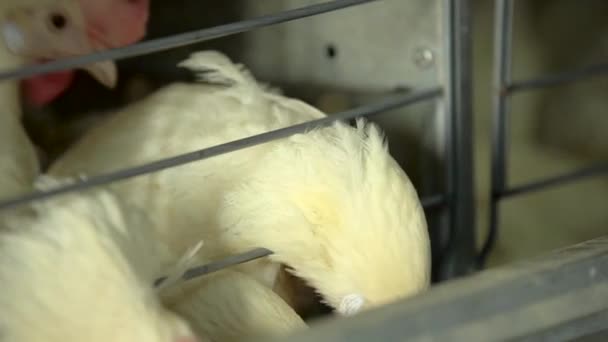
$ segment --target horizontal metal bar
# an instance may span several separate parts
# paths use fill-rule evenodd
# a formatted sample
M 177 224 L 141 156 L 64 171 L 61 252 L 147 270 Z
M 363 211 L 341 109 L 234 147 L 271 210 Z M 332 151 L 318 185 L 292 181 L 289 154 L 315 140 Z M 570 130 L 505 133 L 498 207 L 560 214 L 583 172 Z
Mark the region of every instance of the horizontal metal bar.
M 597 325 L 597 317 L 608 310 L 608 301 L 600 299 L 608 297 L 608 236 L 551 253 L 535 260 L 482 271 L 474 275 L 438 284 L 424 294 L 350 317 L 330 318 L 312 323 L 310 329 L 274 341 L 304 342 L 347 341 L 351 342 L 368 341 L 519 341 L 531 336 L 550 336 L 551 332 L 562 332 L 558 335 L 574 338 L 590 335 L 607 328 L 606 322 Z M 563 329 L 564 325 L 577 326 L 566 334 Z
M 507 85 L 505 89 L 507 93 L 514 93 L 523 91 L 560 85 L 603 75 L 608 75 L 608 63 L 602 63 L 580 68 L 575 70 L 543 76 L 535 79 L 520 81 L 515 81 Z
M 265 248 L 259 248 L 240 254 L 236 254 L 205 265 L 195 267 L 187 270 L 182 276 L 183 281 L 195 278 L 218 271 L 222 269 L 234 266 L 261 258 L 273 254 L 273 252 Z M 435 195 L 427 197 L 421 199 L 422 206 L 426 209 L 431 209 L 445 204 L 445 195 Z M 166 276 L 160 278 L 155 281 L 155 286 L 160 286 L 167 277 Z
M 228 267 L 244 263 L 264 257 L 273 254 L 273 252 L 265 248 L 258 248 L 242 254 L 233 255 L 223 259 L 198 267 L 187 270 L 183 276 L 183 280 L 188 280 L 212 273 Z
M 265 248 L 258 248 L 247 252 L 230 256 L 207 264 L 189 269 L 180 277 L 184 280 L 189 280 L 233 266 L 255 260 L 272 254 L 273 252 Z M 154 286 L 160 286 L 167 278 L 166 276 L 160 278 L 155 281 Z
M 499 198 L 511 197 L 528 193 L 542 190 L 548 187 L 561 185 L 572 182 L 581 180 L 586 178 L 603 174 L 608 174 L 608 163 L 602 163 L 593 166 L 565 174 L 522 185 L 516 186 L 497 194 Z
M 438 207 L 444 206 L 446 203 L 446 197 L 443 195 L 435 195 L 433 196 L 429 196 L 421 199 L 421 203 L 424 208 L 428 210 L 429 209 L 434 209 Z
M 92 176 L 87 179 L 44 191 L 35 191 L 16 198 L 0 201 L 0 210 L 5 210 L 34 201 L 48 198 L 65 193 L 84 190 L 93 187 L 163 170 L 196 161 L 243 149 L 293 135 L 306 132 L 311 129 L 324 127 L 341 120 L 349 120 L 359 117 L 367 117 L 401 107 L 436 98 L 442 95 L 442 90 L 437 87 L 429 89 L 403 94 L 391 95 L 382 100 L 373 103 L 315 120 L 283 128 L 252 136 L 184 154 L 153 162 L 136 167 L 125 169 L 110 173 Z
M 125 47 L 106 50 L 91 54 L 67 58 L 40 64 L 33 65 L 17 69 L 0 72 L 0 80 L 7 79 L 20 79 L 50 72 L 72 69 L 107 60 L 117 60 L 168 50 L 174 48 L 219 38 L 263 27 L 295 20 L 326 13 L 362 4 L 373 2 L 379 0 L 336 0 L 317 4 L 273 14 L 213 27 L 146 41 Z

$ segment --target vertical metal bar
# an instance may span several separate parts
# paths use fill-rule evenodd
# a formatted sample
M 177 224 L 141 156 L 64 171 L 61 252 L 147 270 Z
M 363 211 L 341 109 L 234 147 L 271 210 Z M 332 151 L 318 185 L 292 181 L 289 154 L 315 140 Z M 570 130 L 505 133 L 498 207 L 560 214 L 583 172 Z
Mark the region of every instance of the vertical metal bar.
M 483 267 L 497 239 L 499 220 L 499 204 L 507 184 L 507 153 L 509 122 L 507 115 L 509 106 L 507 86 L 511 80 L 513 12 L 514 0 L 497 0 L 495 4 L 495 19 L 494 81 L 494 103 L 492 143 L 491 185 L 490 210 L 490 218 L 488 234 L 486 240 L 478 257 L 478 266 Z
M 475 227 L 473 185 L 472 113 L 472 72 L 471 27 L 470 0 L 444 0 L 444 34 L 446 57 L 445 99 L 447 124 L 446 129 L 446 167 L 448 206 L 450 222 L 450 238 L 440 268 L 439 277 L 443 280 L 467 274 L 472 270 L 475 264 Z

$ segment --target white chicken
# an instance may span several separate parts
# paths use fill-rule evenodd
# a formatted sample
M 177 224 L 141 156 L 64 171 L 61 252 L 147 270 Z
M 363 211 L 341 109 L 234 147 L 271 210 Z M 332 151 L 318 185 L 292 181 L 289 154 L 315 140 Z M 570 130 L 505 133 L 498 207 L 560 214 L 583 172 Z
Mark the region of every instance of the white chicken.
M 141 4 L 127 4 L 128 0 L 107 0 L 99 1 L 96 9 L 89 9 L 88 0 L 5 0 L 0 3 L 0 69 L 7 70 L 37 62 L 93 52 L 98 49 L 123 45 L 141 37 L 141 33 L 133 34 L 120 40 L 111 35 L 130 32 L 125 28 L 108 28 L 104 21 L 109 19 L 100 18 L 99 9 L 109 6 L 115 7 L 119 14 L 126 8 L 137 7 L 141 16 Z M 39 170 L 39 164 L 35 150 L 21 123 L 22 110 L 20 103 L 18 79 L 0 82 L 0 102 L 4 111 L 0 116 L 0 136 L 2 140 L 0 147 L 0 198 L 6 198 L 22 194 L 32 188 L 32 183 Z M 37 76 L 23 82 L 26 97 L 36 103 L 42 104 L 50 101 L 63 92 L 69 85 L 73 71 L 68 70 L 50 75 Z M 112 88 L 116 81 L 116 71 L 114 62 L 108 61 L 94 64 L 84 68 L 105 85 Z M 145 27 L 145 17 L 134 19 L 128 30 Z M 84 12 L 81 7 L 82 3 L 86 4 Z M 147 14 L 147 6 L 142 11 Z M 97 32 L 102 29 L 106 29 L 103 33 Z
M 71 6 L 78 5 L 80 9 L 78 18 L 67 17 L 61 12 L 56 12 L 55 23 L 61 25 L 63 17 L 66 28 L 72 28 L 74 24 L 85 26 L 79 28 L 85 31 L 91 48 L 95 50 L 124 46 L 138 41 L 145 36 L 149 12 L 149 0 L 66 0 L 66 3 L 72 2 Z M 23 80 L 22 84 L 26 100 L 31 105 L 39 106 L 47 104 L 63 93 L 73 81 L 75 72 L 71 70 L 65 70 L 36 76 Z M 57 42 L 51 40 L 34 43 L 53 47 Z M 74 55 L 79 51 L 64 51 Z M 42 0 L 36 3 L 41 3 L 48 0 Z M 110 70 L 110 62 L 106 65 Z
M 26 211 L 20 211 L 5 218 L 0 236 L 0 258 L 19 261 L 0 271 L 0 278 L 6 290 L 0 297 L 0 309 L 11 317 L 1 326 L 10 338 L 2 341 L 76 341 L 82 339 L 90 341 L 132 341 L 136 340 L 177 342 L 216 341 L 228 342 L 247 341 L 253 338 L 281 336 L 306 327 L 302 319 L 274 292 L 249 276 L 238 272 L 224 271 L 183 283 L 176 283 L 184 269 L 196 259 L 194 253 L 204 245 L 199 242 L 176 263 L 172 260 L 165 245 L 157 239 L 145 212 L 124 202 L 111 191 L 101 189 L 76 194 L 28 206 Z M 37 179 L 36 188 L 43 190 L 60 185 L 58 180 L 45 175 Z M 103 308 L 96 310 L 94 317 L 87 317 L 87 310 L 102 293 Z M 152 284 L 165 273 L 169 276 L 156 291 L 152 291 Z M 26 330 L 27 322 L 38 322 L 32 327 L 36 332 Z M 159 295 L 164 299 L 165 305 L 161 305 Z M 126 329 L 116 329 L 124 325 Z
M 83 194 L 73 194 L 28 206 L 27 210 L 5 218 L 0 236 L 0 259 L 3 263 L 0 272 L 2 287 L 0 294 L 0 309 L 2 316 L 0 323 L 0 340 L 4 342 L 66 342 L 87 341 L 92 342 L 120 341 L 197 342 L 186 321 L 162 307 L 152 285 L 155 276 L 165 271 L 159 261 L 166 252 L 147 229 L 133 231 L 132 227 L 147 227 L 145 212 L 124 204 L 110 192 L 101 190 Z
M 130 234 L 128 228 L 132 225 L 142 225 L 141 214 L 131 208 L 123 210 L 118 199 L 100 191 L 92 196 L 75 195 L 26 208 L 22 211 L 3 215 L 2 230 L 0 237 L 0 256 L 4 263 L 0 270 L 0 280 L 3 285 L 0 301 L 1 320 L 0 325 L 0 340 L 8 342 L 17 341 L 130 341 L 137 340 L 175 342 L 197 341 L 185 321 L 161 307 L 151 287 L 152 275 L 160 272 L 148 253 L 157 246 L 142 234 Z M 19 2 L 3 1 L 0 5 L 0 28 L 3 41 L 0 45 L 0 67 L 10 69 L 35 61 L 91 52 L 96 48 L 91 44 L 104 36 L 90 37 L 91 31 L 87 29 L 78 2 L 71 0 L 28 0 Z M 0 86 L 0 102 L 3 106 L 0 159 L 0 196 L 12 196 L 32 187 L 32 181 L 38 169 L 33 147 L 20 124 L 21 111 L 18 94 L 19 81 L 5 81 Z M 49 80 L 44 76 L 31 78 L 25 92 L 42 90 L 46 101 L 59 94 L 57 87 L 65 87 L 70 81 L 59 84 L 44 83 Z M 105 84 L 111 86 L 115 80 L 114 63 L 104 62 L 86 68 Z M 54 75 L 69 75 L 69 71 Z M 101 299 L 101 305 L 91 305 Z
M 270 258 L 241 266 L 271 288 L 280 264 L 285 264 L 319 292 L 326 302 L 342 314 L 349 314 L 415 294 L 427 288 L 430 281 L 430 247 L 424 214 L 415 190 L 406 175 L 389 154 L 384 139 L 376 127 L 359 121 L 356 129 L 343 123 L 191 164 L 128 180 L 112 185 L 124 199 L 146 208 L 161 239 L 167 242 L 176 257 L 196 241 L 202 239 L 207 243 L 200 256 L 205 260 L 264 246 L 275 252 Z M 49 173 L 57 178 L 104 173 L 211 146 L 294 124 L 324 117 L 323 113 L 300 101 L 279 95 L 261 85 L 241 66 L 234 64 L 225 56 L 213 50 L 193 54 L 179 65 L 199 73 L 201 80 L 212 84 L 174 84 L 116 113 L 91 131 L 51 167 Z

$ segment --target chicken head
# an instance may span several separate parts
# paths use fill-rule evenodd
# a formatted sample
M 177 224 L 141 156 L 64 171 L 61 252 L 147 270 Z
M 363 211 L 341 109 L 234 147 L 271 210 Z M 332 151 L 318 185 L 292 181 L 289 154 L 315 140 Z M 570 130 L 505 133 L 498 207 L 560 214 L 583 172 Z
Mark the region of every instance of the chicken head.
M 33 59 L 36 63 L 70 56 L 86 54 L 101 50 L 120 47 L 139 41 L 145 35 L 149 12 L 148 13 L 149 0 L 37 0 L 30 11 L 24 11 L 14 15 L 12 26 L 8 26 L 8 32 L 4 32 L 5 40 L 9 34 L 16 53 L 22 54 Z M 74 70 L 66 70 L 32 77 L 22 82 L 26 99 L 33 105 L 42 106 L 52 101 L 64 92 L 74 80 Z M 101 83 L 110 88 L 115 85 L 117 77 L 115 64 L 109 60 L 91 65 L 83 68 Z
M 20 6 L 5 13 L 5 20 L 2 26 L 2 34 L 8 50 L 29 60 L 35 61 L 56 59 L 61 57 L 78 55 L 93 52 L 96 48 L 94 43 L 89 39 L 85 25 L 77 4 L 70 1 L 52 1 L 43 5 L 39 4 L 29 7 Z M 116 82 L 116 69 L 114 63 L 110 61 L 106 61 L 93 64 L 84 68 L 103 84 L 112 88 Z

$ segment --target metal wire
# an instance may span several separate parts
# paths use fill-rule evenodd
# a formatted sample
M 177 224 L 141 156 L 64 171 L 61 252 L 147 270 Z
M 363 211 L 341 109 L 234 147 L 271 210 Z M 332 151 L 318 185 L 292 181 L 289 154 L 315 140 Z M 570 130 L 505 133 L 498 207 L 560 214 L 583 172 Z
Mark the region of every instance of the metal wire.
M 478 264 L 482 267 L 497 238 L 499 203 L 501 199 L 540 190 L 547 187 L 577 180 L 608 171 L 608 165 L 603 164 L 569 174 L 512 188 L 506 190 L 507 178 L 508 96 L 513 93 L 567 83 L 608 72 L 608 63 L 589 66 L 581 69 L 547 76 L 536 79 L 514 82 L 510 81 L 513 0 L 496 0 L 495 51 L 495 94 L 492 151 L 492 192 L 490 210 L 490 222 L 488 236 L 478 256 Z M 0 210 L 6 210 L 29 202 L 48 198 L 70 192 L 82 190 L 150 173 L 250 147 L 329 125 L 336 121 L 374 115 L 381 112 L 440 97 L 444 92 L 440 86 L 407 94 L 392 95 L 381 101 L 316 120 L 276 130 L 127 169 L 91 177 L 85 180 L 46 191 L 37 191 L 12 199 L 0 201 Z M 472 177 L 472 168 L 466 167 L 471 153 L 465 133 L 470 131 L 470 121 L 466 118 L 467 97 L 471 90 L 457 87 L 468 82 L 466 75 L 470 62 L 466 53 L 467 44 L 457 40 L 465 36 L 471 28 L 466 23 L 469 18 L 464 14 L 462 26 L 448 24 L 450 33 L 447 43 L 449 81 L 445 84 L 450 108 L 448 118 L 448 169 L 446 173 L 449 194 L 433 196 L 420 200 L 426 209 L 447 205 L 450 209 L 450 219 L 459 221 L 451 224 L 451 238 L 462 233 L 458 228 L 466 224 L 466 212 L 472 203 L 461 203 L 469 201 L 467 179 Z M 335 0 L 250 19 L 143 42 L 126 47 L 29 66 L 13 70 L 0 71 L 0 80 L 25 78 L 51 72 L 76 68 L 107 60 L 120 60 L 210 40 L 290 21 L 322 14 L 372 2 L 378 0 Z M 257 249 L 189 270 L 183 275 L 186 279 L 210 273 L 226 267 L 268 255 L 272 251 Z M 463 0 L 445 0 L 444 5 L 449 7 L 450 15 L 449 20 L 455 20 L 459 6 L 463 6 Z
M 5 210 L 34 201 L 41 200 L 69 192 L 80 191 L 97 186 L 163 170 L 169 168 L 239 150 L 304 132 L 316 128 L 324 127 L 341 120 L 349 120 L 359 117 L 370 117 L 376 114 L 408 105 L 439 97 L 443 93 L 439 87 L 405 94 L 400 94 L 389 96 L 380 101 L 318 119 L 252 136 L 203 149 L 160 160 L 135 167 L 121 170 L 115 172 L 93 176 L 87 179 L 44 191 L 34 191 L 28 194 L 11 199 L 0 201 L 0 210 Z
M 504 191 L 500 195 L 500 197 L 505 198 L 533 192 L 545 189 L 545 188 L 555 186 L 562 185 L 583 179 L 607 173 L 608 171 L 608 162 L 604 162 L 593 166 L 558 176 L 510 188 Z
M 120 48 L 106 50 L 101 52 L 63 59 L 45 63 L 33 65 L 13 70 L 0 72 L 0 80 L 9 79 L 19 79 L 52 72 L 76 68 L 107 60 L 117 60 L 168 50 L 174 48 L 219 38 L 263 27 L 330 12 L 362 4 L 373 2 L 379 0 L 336 0 L 285 11 L 278 13 L 240 21 L 232 23 L 170 36 L 143 42 Z
M 529 80 L 512 82 L 512 83 L 506 86 L 506 93 L 514 93 L 529 90 L 533 90 L 535 89 L 561 85 L 566 83 L 570 83 L 587 79 L 589 78 L 608 74 L 608 63 L 602 63 L 584 67 L 574 70 L 545 76 Z
M 471 37 L 470 0 L 443 0 L 446 33 L 444 39 L 446 76 L 444 80 L 445 84 L 446 129 L 445 134 L 446 166 L 445 171 L 447 199 L 448 203 L 449 232 L 447 244 L 441 256 L 442 260 L 438 275 L 438 281 L 464 275 L 470 272 L 475 263 L 475 216 L 473 194 L 472 129 L 472 90 Z
M 508 110 L 508 95 L 505 89 L 511 78 L 512 44 L 513 0 L 497 0 L 496 5 L 495 20 L 494 81 L 494 104 L 492 146 L 491 179 L 490 214 L 490 221 L 487 237 L 478 256 L 478 267 L 482 268 L 496 241 L 498 232 L 499 206 L 500 195 L 504 190 L 507 183 L 507 152 L 508 122 L 507 114 Z
M 247 252 L 230 256 L 207 264 L 189 269 L 181 276 L 181 280 L 189 280 L 215 272 L 225 268 L 248 262 L 273 254 L 273 252 L 265 248 L 257 248 Z M 162 277 L 155 280 L 154 286 L 160 286 L 168 277 Z
M 608 63 L 601 63 L 570 71 L 549 75 L 534 79 L 512 82 L 511 77 L 513 21 L 513 0 L 496 0 L 495 24 L 494 81 L 494 116 L 492 142 L 492 176 L 490 206 L 490 218 L 488 234 L 483 246 L 478 256 L 478 267 L 483 267 L 497 239 L 499 222 L 499 204 L 503 199 L 533 192 L 598 175 L 608 173 L 608 163 L 603 163 L 562 175 L 514 187 L 507 189 L 507 152 L 509 124 L 507 115 L 509 110 L 509 96 L 519 92 L 565 84 L 608 73 Z
M 421 199 L 421 201 L 422 207 L 428 210 L 433 209 L 444 206 L 446 203 L 446 199 L 444 195 L 435 195 L 433 196 L 429 196 Z
M 422 101 L 436 98 L 442 95 L 442 90 L 438 87 L 407 94 L 398 94 L 372 104 L 329 116 L 325 118 L 268 132 L 189 153 L 161 160 L 136 167 L 96 176 L 71 184 L 44 191 L 37 191 L 12 199 L 0 201 L 0 210 L 5 210 L 34 201 L 48 198 L 70 192 L 81 191 L 93 187 L 127 179 L 246 148 L 307 131 L 311 129 L 327 126 L 339 120 L 348 120 L 363 116 L 369 117 L 375 114 Z M 118 60 L 156 52 L 218 38 L 262 27 L 329 12 L 377 0 L 337 0 L 329 2 L 300 8 L 229 24 L 148 41 L 126 47 L 29 66 L 19 69 L 0 72 L 0 79 L 19 79 L 56 71 L 71 69 L 106 60 Z M 260 258 L 272 254 L 270 250 L 261 248 L 235 255 L 201 266 L 189 269 L 182 275 L 182 279 L 186 280 L 201 276 L 232 266 Z M 426 209 L 439 207 L 445 204 L 445 195 L 436 195 L 420 200 Z M 162 277 L 156 280 L 155 285 L 159 286 L 167 277 Z
M 200 266 L 188 269 L 181 277 L 182 280 L 188 280 L 203 276 L 223 269 L 271 255 L 273 252 L 265 248 L 258 248 L 239 254 L 232 255 L 228 257 Z M 432 209 L 446 205 L 445 196 L 441 195 L 437 195 L 424 198 L 421 199 L 422 206 L 426 209 Z M 167 276 L 156 279 L 154 286 L 160 286 L 165 281 Z
M 496 0 L 496 10 L 494 66 L 494 118 L 492 148 L 492 178 L 489 232 L 477 259 L 478 266 L 482 268 L 496 241 L 498 232 L 499 204 L 502 199 L 525 194 L 608 172 L 608 163 L 603 163 L 570 173 L 514 187 L 507 189 L 507 149 L 509 96 L 514 93 L 573 82 L 608 72 L 608 64 L 598 64 L 571 71 L 523 81 L 511 82 L 513 0 Z M 83 189 L 149 173 L 249 147 L 306 131 L 313 128 L 326 126 L 338 120 L 347 120 L 362 116 L 370 116 L 383 111 L 438 97 L 444 93 L 439 87 L 404 95 L 395 95 L 377 103 L 333 115 L 329 117 L 269 132 L 129 169 L 95 177 L 83 182 L 43 192 L 35 193 L 12 200 L 0 202 L 0 210 L 10 208 L 34 200 L 42 199 L 63 193 Z M 421 200 L 425 209 L 440 207 L 447 204 L 451 211 L 450 219 L 462 218 L 463 213 L 456 209 L 454 199 L 463 197 L 462 178 L 457 175 L 466 172 L 471 177 L 472 168 L 454 168 L 453 161 L 460 161 L 466 165 L 469 161 L 460 159 L 470 152 L 466 145 L 454 144 L 462 141 L 458 134 L 470 130 L 470 121 L 461 115 L 467 104 L 460 109 L 450 108 L 448 118 L 448 155 L 449 165 L 446 174 L 448 181 L 448 194 L 428 197 Z M 271 24 L 330 11 L 326 10 L 286 19 L 283 13 L 251 20 L 193 32 L 179 36 L 160 39 L 148 47 L 144 43 L 136 45 L 136 49 L 127 48 L 113 50 L 117 53 L 123 51 L 122 55 L 111 55 L 112 51 L 98 54 L 98 60 L 128 57 L 158 51 L 199 41 L 211 39 Z M 460 81 L 467 82 L 466 78 L 466 45 L 455 48 L 456 38 L 451 31 L 447 43 L 449 71 L 451 80 L 447 86 L 449 107 L 462 106 L 470 90 L 453 87 Z M 273 254 L 270 250 L 259 248 L 185 271 L 182 279 L 187 280 Z M 370 1 L 333 1 L 337 9 Z M 456 0 L 447 0 L 443 3 L 453 12 L 463 3 Z M 454 27 L 450 21 L 449 30 L 469 30 L 469 27 Z M 451 234 L 463 233 L 451 223 Z M 84 59 L 72 58 L 69 62 L 85 64 Z M 450 20 L 454 20 L 456 13 L 449 13 Z M 313 5 L 299 10 L 314 10 Z M 177 43 L 178 40 L 190 40 L 190 43 Z M 67 69 L 78 64 L 65 64 Z M 242 28 L 241 24 L 249 24 L 250 28 Z M 159 278 L 156 283 L 161 283 L 165 278 Z M 0 73 L 1 79 L 9 73 Z M 12 75 L 23 76 L 16 71 Z

